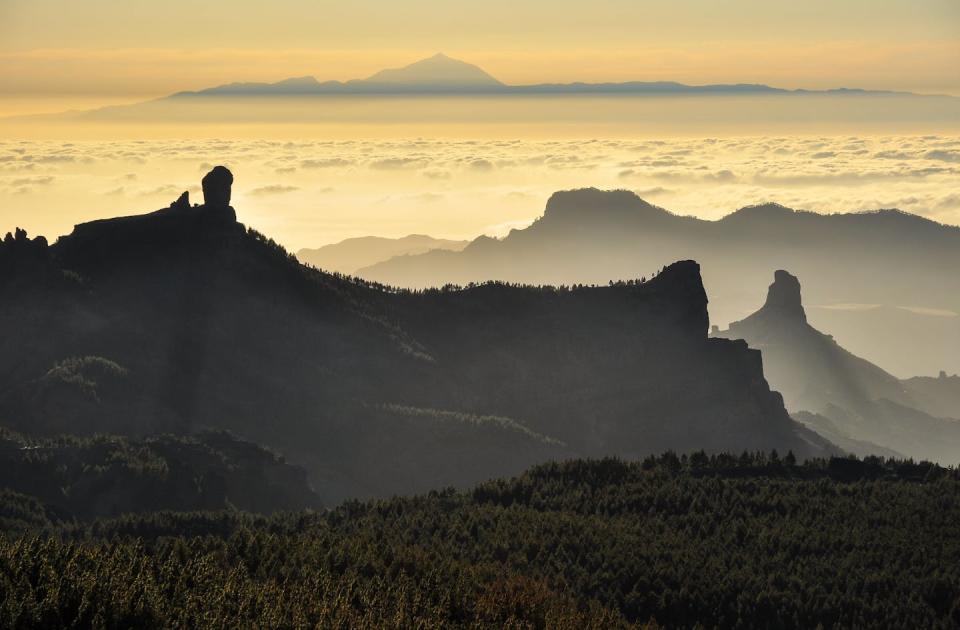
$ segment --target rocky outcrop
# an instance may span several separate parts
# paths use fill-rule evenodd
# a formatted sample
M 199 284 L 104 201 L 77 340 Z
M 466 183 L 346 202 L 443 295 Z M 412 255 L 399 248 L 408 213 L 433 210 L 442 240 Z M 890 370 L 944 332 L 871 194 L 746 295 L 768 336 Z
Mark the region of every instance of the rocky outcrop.
M 861 455 L 865 453 L 886 454 L 892 451 L 913 457 L 933 459 L 947 464 L 953 462 L 960 451 L 960 423 L 935 417 L 924 409 L 943 409 L 933 404 L 925 404 L 919 387 L 911 387 L 875 365 L 847 351 L 831 336 L 820 332 L 807 322 L 802 300 L 799 280 L 788 272 L 780 270 L 776 272 L 763 307 L 743 320 L 731 324 L 728 330 L 714 332 L 715 336 L 746 340 L 750 346 L 762 352 L 765 374 L 772 387 L 782 393 L 788 410 L 815 430 L 844 448 Z
M 206 204 L 192 207 L 186 191 L 168 207 L 146 214 L 99 220 L 76 225 L 70 235 L 60 238 L 56 245 L 58 255 L 72 268 L 81 270 L 117 258 L 135 263 L 147 261 L 151 256 L 162 256 L 172 250 L 198 249 L 223 240 L 228 235 L 244 229 L 237 221 L 234 209 L 229 205 L 233 175 L 225 167 L 216 166 L 202 180 Z
M 225 167 L 219 164 L 206 174 L 202 180 L 202 187 L 204 198 L 204 205 L 209 208 L 224 208 L 230 206 L 231 193 L 231 189 L 233 181 L 233 174 Z
M 9 231 L 0 242 L 0 287 L 19 281 L 36 281 L 36 274 L 49 268 L 50 254 L 46 238 L 40 235 L 30 240 L 26 231 L 17 227 L 12 235 Z
M 759 328 L 791 326 L 806 326 L 807 322 L 806 314 L 802 302 L 800 282 L 796 277 L 784 270 L 776 270 L 774 278 L 774 282 L 769 286 L 766 300 L 762 308 L 743 320 L 730 324 L 730 333 L 736 336 L 740 330 L 749 331 L 755 334 Z
M 800 282 L 796 277 L 783 270 L 776 270 L 773 284 L 769 287 L 766 301 L 762 310 L 767 313 L 806 322 L 806 315 L 802 303 Z
M 172 203 L 171 204 L 170 208 L 174 210 L 185 211 L 191 208 L 189 200 L 189 191 L 184 191 L 177 200 Z
M 16 228 L 14 233 L 7 232 L 0 245 L 0 252 L 10 255 L 26 254 L 29 255 L 42 255 L 46 252 L 48 245 L 46 238 L 42 236 L 38 236 L 33 239 L 29 238 L 26 231 L 20 228 Z

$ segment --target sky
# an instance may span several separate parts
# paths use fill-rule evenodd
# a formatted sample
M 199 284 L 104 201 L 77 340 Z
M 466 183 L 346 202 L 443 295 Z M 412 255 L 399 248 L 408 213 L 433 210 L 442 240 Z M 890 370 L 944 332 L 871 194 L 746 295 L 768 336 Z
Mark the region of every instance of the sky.
M 0 100 L 5 100 L 7 113 L 27 113 L 41 100 L 79 106 L 135 100 L 241 80 L 279 80 L 291 76 L 314 75 L 321 79 L 358 79 L 383 68 L 400 66 L 439 52 L 474 63 L 507 83 L 570 81 L 675 80 L 689 83 L 756 82 L 791 88 L 862 87 L 960 95 L 960 2 L 953 0 L 678 0 L 673 2 L 634 0 L 457 0 L 353 0 L 272 0 L 268 2 L 173 0 L 0 0 Z
M 156 209 L 196 184 L 205 167 L 224 162 L 238 173 L 237 205 L 243 219 L 295 250 L 366 234 L 397 236 L 415 232 L 458 238 L 502 233 L 537 217 L 551 191 L 584 186 L 633 189 L 675 211 L 714 219 L 751 203 L 771 201 L 827 213 L 894 206 L 950 224 L 960 224 L 960 99 L 793 96 L 772 101 L 763 98 L 421 99 L 338 99 L 314 103 L 153 103 L 125 123 L 0 120 L 0 223 L 55 237 L 81 221 Z M 582 81 L 673 80 L 696 84 L 754 82 L 789 88 L 855 87 L 960 94 L 960 0 L 683 0 L 652 2 L 641 0 L 463 0 L 243 1 L 237 0 L 0 0 L 0 116 L 133 102 L 234 81 L 272 81 L 304 75 L 343 80 L 368 76 L 383 68 L 402 66 L 440 51 L 478 65 L 509 84 Z

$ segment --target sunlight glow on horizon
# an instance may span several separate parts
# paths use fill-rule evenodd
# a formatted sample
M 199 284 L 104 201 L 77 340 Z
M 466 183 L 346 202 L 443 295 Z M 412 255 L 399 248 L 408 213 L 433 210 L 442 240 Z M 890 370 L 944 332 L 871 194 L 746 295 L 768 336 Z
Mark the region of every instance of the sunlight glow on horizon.
M 6 0 L 0 8 L 0 99 L 33 96 L 68 100 L 91 97 L 145 99 L 237 81 L 275 81 L 309 74 L 323 81 L 362 78 L 386 67 L 398 67 L 439 52 L 480 66 L 506 83 L 641 81 L 671 80 L 687 83 L 763 83 L 779 87 L 816 89 L 848 87 L 960 94 L 960 5 L 952 0 L 892 1 L 881 4 L 864 0 L 787 2 L 686 0 L 683 4 L 606 0 L 588 7 L 581 2 L 534 0 L 523 2 L 465 0 L 454 5 L 428 0 L 397 3 L 375 0 L 345 6 L 340 3 L 279 0 L 270 4 L 213 0 L 200 4 L 174 0 L 165 3 L 46 0 Z

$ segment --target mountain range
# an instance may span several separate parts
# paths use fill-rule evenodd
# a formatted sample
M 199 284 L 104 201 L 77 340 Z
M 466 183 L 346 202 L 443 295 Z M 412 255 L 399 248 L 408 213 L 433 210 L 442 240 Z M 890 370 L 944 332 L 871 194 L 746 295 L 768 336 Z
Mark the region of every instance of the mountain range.
M 382 496 L 472 483 L 498 475 L 514 475 L 535 462 L 581 456 L 614 455 L 631 459 L 663 451 L 792 451 L 799 459 L 838 453 L 839 449 L 789 417 L 780 397 L 764 380 L 760 353 L 741 341 L 708 338 L 707 298 L 697 262 L 670 263 L 654 277 L 600 287 L 558 288 L 486 283 L 463 289 L 402 291 L 306 267 L 268 238 L 240 224 L 229 202 L 232 176 L 220 166 L 203 179 L 205 204 L 191 206 L 186 193 L 169 207 L 151 213 L 81 224 L 52 244 L 18 230 L 0 244 L 0 327 L 18 332 L 0 339 L 0 424 L 27 436 L 112 434 L 141 439 L 159 433 L 186 435 L 205 430 L 228 430 L 239 438 L 269 447 L 306 470 L 319 501 L 329 505 L 347 497 Z
M 803 278 L 812 322 L 837 336 L 849 349 L 901 377 L 960 371 L 960 274 L 960 228 L 892 209 L 861 213 L 825 214 L 795 210 L 774 204 L 746 207 L 715 221 L 678 215 L 646 202 L 631 191 L 581 189 L 554 193 L 547 202 L 544 214 L 527 228 L 514 230 L 501 240 L 480 236 L 460 251 L 438 251 L 396 257 L 356 271 L 361 277 L 394 286 L 424 287 L 477 282 L 492 278 L 510 282 L 545 284 L 605 284 L 612 280 L 648 275 L 675 260 L 694 259 L 702 265 L 704 283 L 711 298 L 711 320 L 719 324 L 739 320 L 755 309 L 754 287 L 765 285 L 772 270 L 787 269 Z
M 786 271 L 777 270 L 762 309 L 714 334 L 725 338 L 741 339 L 762 352 L 765 374 L 772 386 L 783 395 L 786 407 L 798 419 L 843 448 L 862 456 L 872 454 L 895 455 L 929 459 L 953 466 L 960 457 L 960 376 L 899 380 L 875 365 L 845 350 L 832 336 L 822 333 L 808 323 L 802 301 L 800 280 Z

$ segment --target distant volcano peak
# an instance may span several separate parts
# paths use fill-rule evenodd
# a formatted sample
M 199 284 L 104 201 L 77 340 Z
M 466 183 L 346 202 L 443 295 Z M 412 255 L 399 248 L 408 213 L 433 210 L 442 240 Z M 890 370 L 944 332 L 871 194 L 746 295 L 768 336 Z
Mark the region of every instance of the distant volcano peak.
M 477 66 L 450 57 L 443 53 L 438 53 L 430 57 L 400 68 L 382 70 L 364 80 L 363 83 L 378 84 L 472 86 L 503 86 L 501 82 Z

